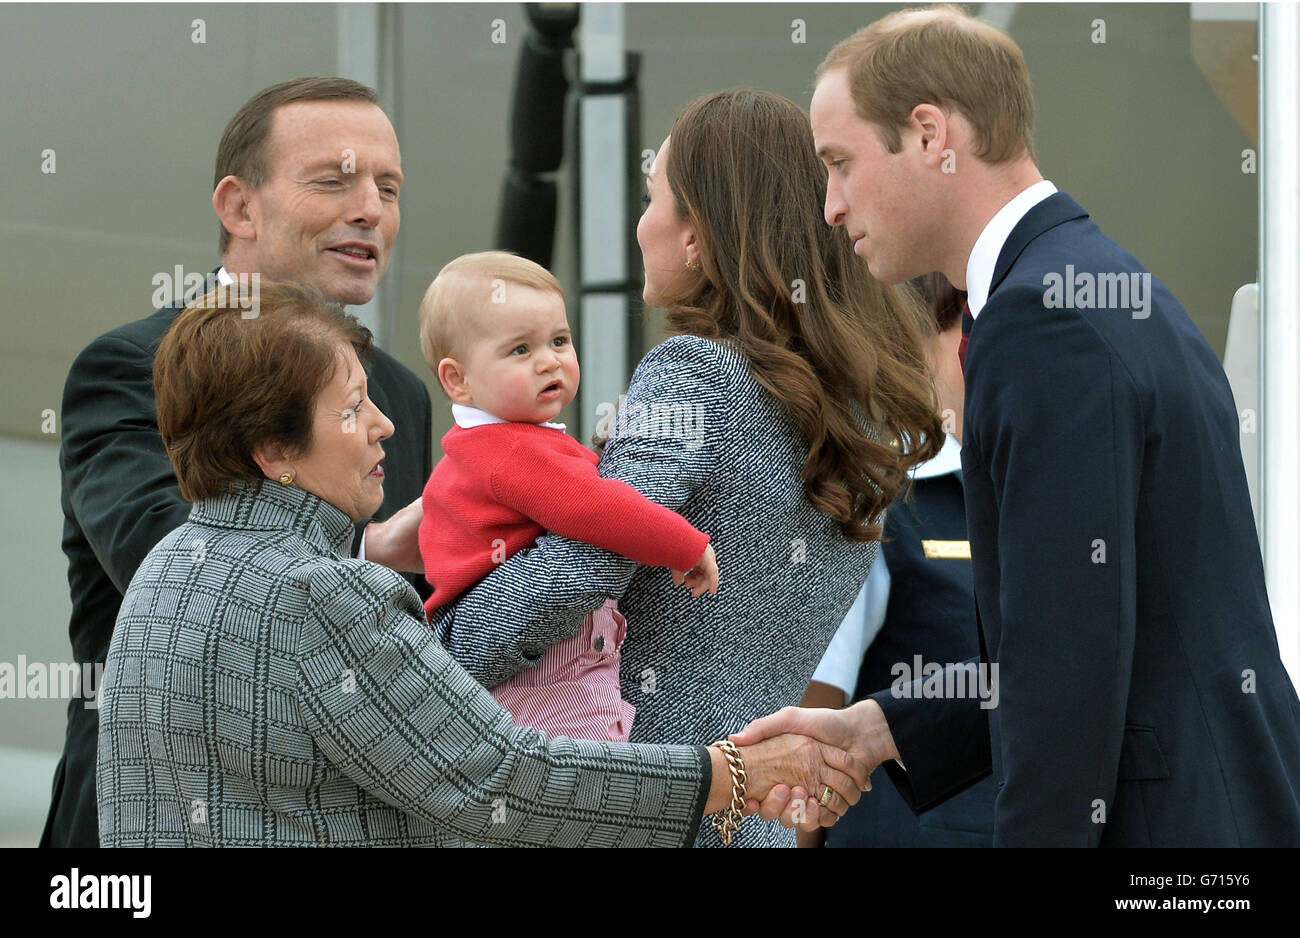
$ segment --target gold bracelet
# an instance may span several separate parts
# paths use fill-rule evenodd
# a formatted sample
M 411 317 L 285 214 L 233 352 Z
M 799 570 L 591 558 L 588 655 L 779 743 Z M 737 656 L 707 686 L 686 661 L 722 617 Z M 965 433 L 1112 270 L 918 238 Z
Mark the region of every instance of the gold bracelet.
M 719 748 L 727 759 L 732 778 L 732 801 L 728 807 L 712 814 L 712 827 L 718 831 L 724 846 L 729 846 L 734 835 L 739 829 L 740 822 L 745 805 L 747 776 L 743 760 L 736 746 L 727 739 L 710 744 Z

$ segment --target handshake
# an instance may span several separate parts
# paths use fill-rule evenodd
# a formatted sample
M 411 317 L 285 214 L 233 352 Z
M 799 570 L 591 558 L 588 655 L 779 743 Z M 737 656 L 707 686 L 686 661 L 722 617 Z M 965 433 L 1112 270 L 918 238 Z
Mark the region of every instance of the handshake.
M 809 831 L 833 825 L 859 799 L 861 791 L 870 791 L 870 773 L 883 762 L 899 757 L 882 710 L 875 701 L 868 699 L 844 710 L 787 708 L 754 721 L 728 739 L 738 747 L 746 769 L 746 815 L 757 813 L 766 821 L 779 820 L 783 826 Z M 706 811 L 718 810 L 716 792 L 724 788 L 730 801 L 730 774 L 724 770 L 720 779 L 715 765 L 714 782 Z

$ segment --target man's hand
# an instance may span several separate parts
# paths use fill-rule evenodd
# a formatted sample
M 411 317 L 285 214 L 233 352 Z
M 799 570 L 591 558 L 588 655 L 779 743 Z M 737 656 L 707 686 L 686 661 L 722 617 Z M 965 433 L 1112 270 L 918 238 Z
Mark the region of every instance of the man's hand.
M 690 571 L 672 571 L 674 585 L 680 585 L 684 582 L 692 591 L 693 597 L 698 597 L 706 591 L 716 595 L 719 581 L 719 573 L 714 550 L 710 543 L 694 568 Z
M 373 522 L 364 529 L 365 556 L 367 560 L 379 563 L 399 572 L 423 574 L 425 570 L 419 549 L 418 532 L 423 515 L 422 498 L 418 498 L 383 522 Z
M 899 755 L 882 710 L 874 700 L 867 699 L 845 710 L 786 708 L 752 722 L 729 739 L 738 746 L 754 745 L 760 740 L 783 733 L 803 734 L 844 750 L 872 771 L 887 759 L 898 759 Z M 778 785 L 772 788 L 761 804 L 751 799 L 747 804 L 747 813 L 756 812 L 767 821 L 779 819 L 784 826 L 812 830 L 820 826 L 830 827 L 837 818 L 834 814 L 820 810 L 816 800 L 817 791 L 811 799 L 804 788 Z M 869 778 L 863 790 L 870 790 Z

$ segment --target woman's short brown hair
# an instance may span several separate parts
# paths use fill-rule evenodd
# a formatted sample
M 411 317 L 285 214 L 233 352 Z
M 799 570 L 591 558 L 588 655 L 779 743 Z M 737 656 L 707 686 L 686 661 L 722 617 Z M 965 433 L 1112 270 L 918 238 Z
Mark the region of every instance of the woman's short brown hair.
M 819 81 L 829 72 L 847 67 L 851 94 L 860 117 L 876 127 L 886 149 L 893 154 L 901 151 L 901 128 L 908 124 L 912 110 L 921 103 L 954 108 L 972 125 L 976 157 L 992 165 L 1025 155 L 1033 159 L 1033 103 L 1028 72 L 1022 52 L 1010 37 L 952 4 L 928 8 L 902 10 L 879 19 L 835 45 L 817 71 Z
M 368 329 L 311 285 L 257 281 L 252 313 L 238 285 L 220 286 L 187 305 L 177 316 L 161 343 L 153 365 L 158 427 L 184 497 L 191 502 L 218 495 L 238 480 L 260 480 L 265 476 L 251 455 L 260 445 L 277 444 L 296 455 L 310 449 L 317 394 L 332 378 L 342 344 L 351 344 L 363 366 L 370 358 L 373 337 Z

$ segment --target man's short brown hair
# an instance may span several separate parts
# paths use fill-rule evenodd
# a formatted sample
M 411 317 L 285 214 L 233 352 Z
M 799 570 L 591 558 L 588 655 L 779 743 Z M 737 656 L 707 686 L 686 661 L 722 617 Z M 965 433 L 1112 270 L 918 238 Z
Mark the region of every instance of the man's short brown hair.
M 356 101 L 378 105 L 378 95 L 370 87 L 349 79 L 334 77 L 305 77 L 282 82 L 260 91 L 244 104 L 225 127 L 219 146 L 215 163 L 214 188 L 227 176 L 236 176 L 255 189 L 265 181 L 268 175 L 267 150 L 274 110 L 286 104 L 308 101 Z M 224 254 L 230 242 L 230 233 L 222 225 L 218 252 Z
M 818 69 L 817 80 L 840 68 L 848 68 L 849 88 L 860 117 L 878 128 L 883 143 L 892 154 L 901 151 L 901 128 L 909 123 L 912 110 L 921 103 L 957 110 L 973 126 L 975 155 L 986 163 L 1000 163 L 1026 154 L 1033 160 L 1033 103 L 1028 72 L 1022 52 L 1011 38 L 956 6 L 906 9 L 884 17 L 836 44 Z
M 161 343 L 153 364 L 158 427 L 184 497 L 191 502 L 221 494 L 233 482 L 265 478 L 252 455 L 257 446 L 276 443 L 297 456 L 310 450 L 317 395 L 338 368 L 339 346 L 351 344 L 363 366 L 370 358 L 373 337 L 367 328 L 310 284 L 260 282 L 254 318 L 245 318 L 247 307 L 238 297 L 238 285 L 222 286 L 191 302 L 179 313 Z

